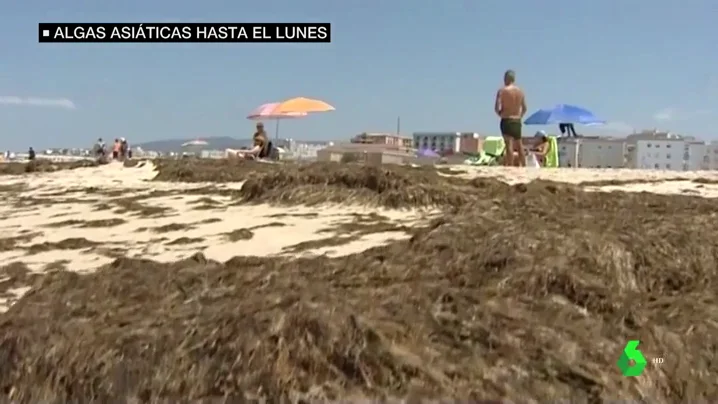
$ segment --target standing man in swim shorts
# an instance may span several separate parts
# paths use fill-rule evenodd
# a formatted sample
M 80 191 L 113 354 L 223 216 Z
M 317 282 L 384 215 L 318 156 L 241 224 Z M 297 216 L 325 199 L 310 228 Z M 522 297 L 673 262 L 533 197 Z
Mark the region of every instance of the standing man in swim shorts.
M 524 93 L 519 87 L 515 85 L 515 71 L 509 70 L 504 73 L 504 86 L 496 93 L 495 108 L 496 114 L 501 118 L 500 123 L 501 132 L 505 142 L 504 166 L 525 166 L 525 155 L 521 141 L 522 131 L 522 119 L 527 110 Z

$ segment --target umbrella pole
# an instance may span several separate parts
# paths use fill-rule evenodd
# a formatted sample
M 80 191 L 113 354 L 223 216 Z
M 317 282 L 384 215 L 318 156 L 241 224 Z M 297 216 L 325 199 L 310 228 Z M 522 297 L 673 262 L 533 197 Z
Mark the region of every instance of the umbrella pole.
M 278 140 L 279 130 L 280 119 L 278 119 L 276 120 L 275 135 L 275 140 Z

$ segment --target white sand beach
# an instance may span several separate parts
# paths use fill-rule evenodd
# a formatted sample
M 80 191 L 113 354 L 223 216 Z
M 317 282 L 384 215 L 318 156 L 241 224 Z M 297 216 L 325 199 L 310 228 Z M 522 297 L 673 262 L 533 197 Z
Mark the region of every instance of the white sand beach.
M 227 193 L 240 188 L 242 183 L 219 184 L 201 183 L 186 184 L 154 182 L 155 171 L 151 164 L 130 168 L 114 163 L 107 166 L 0 178 L 0 185 L 6 200 L 0 208 L 0 227 L 4 241 L 0 254 L 3 263 L 23 262 L 34 274 L 60 267 L 79 272 L 90 272 L 120 256 L 126 256 L 163 261 L 175 261 L 201 251 L 207 258 L 222 261 L 241 255 L 257 256 L 319 254 L 338 256 L 356 253 L 392 240 L 408 237 L 407 233 L 391 227 L 420 225 L 433 217 L 436 212 L 412 210 L 390 210 L 357 206 L 281 207 L 237 205 Z M 458 175 L 465 178 L 494 177 L 510 183 L 524 182 L 540 179 L 571 183 L 602 181 L 646 181 L 650 182 L 586 187 L 590 191 L 619 191 L 698 195 L 710 198 L 718 197 L 718 184 L 693 182 L 699 178 L 718 181 L 718 172 L 679 172 L 608 169 L 558 169 L 554 170 L 456 167 Z M 23 286 L 8 291 L 0 297 L 0 312 L 4 311 L 30 288 Z M 364 223 L 384 223 L 386 231 L 377 226 L 375 232 L 353 232 L 345 226 L 358 221 Z M 308 242 L 325 240 L 334 239 L 331 247 L 311 247 Z

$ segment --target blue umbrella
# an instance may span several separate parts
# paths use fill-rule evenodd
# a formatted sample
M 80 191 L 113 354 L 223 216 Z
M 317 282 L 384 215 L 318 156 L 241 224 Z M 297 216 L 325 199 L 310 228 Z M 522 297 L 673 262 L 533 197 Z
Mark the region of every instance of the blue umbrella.
M 598 118 L 591 112 L 587 109 L 571 105 L 559 104 L 552 108 L 548 109 L 540 109 L 525 120 L 523 124 L 530 125 L 542 125 L 566 123 L 575 124 L 594 125 L 606 123 Z

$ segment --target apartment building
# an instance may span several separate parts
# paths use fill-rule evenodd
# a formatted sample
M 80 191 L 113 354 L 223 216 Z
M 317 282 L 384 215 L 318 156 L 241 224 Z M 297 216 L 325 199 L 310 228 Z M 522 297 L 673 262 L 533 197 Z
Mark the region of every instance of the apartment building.
M 623 139 L 607 138 L 595 137 L 597 138 L 559 138 L 558 146 L 559 166 L 564 167 L 605 168 L 618 168 L 626 166 L 626 144 Z
M 646 130 L 621 138 L 588 137 L 574 138 L 560 138 L 558 143 L 559 165 L 563 167 L 608 168 L 616 168 L 620 167 L 650 169 L 675 170 L 699 170 L 718 169 L 718 142 L 707 144 L 696 139 L 658 130 Z
M 660 140 L 655 139 L 651 140 L 637 140 L 635 148 L 636 164 L 635 168 L 646 169 L 677 170 L 683 170 L 684 162 L 688 157 L 688 151 L 686 147 L 686 143 L 681 139 L 672 139 Z
M 708 163 L 708 170 L 718 170 L 718 141 L 713 141 L 706 145 L 706 151 Z
M 626 144 L 624 139 L 608 138 L 579 138 L 578 163 L 577 167 L 598 168 L 618 168 L 625 167 L 626 163 Z
M 561 138 L 557 144 L 558 148 L 559 167 L 578 167 L 579 145 L 581 144 L 575 139 L 565 139 Z
M 399 146 L 407 148 L 412 148 L 412 138 L 401 136 L 397 134 L 387 133 L 364 132 L 351 138 L 351 143 L 361 143 L 380 144 L 394 146 Z
M 415 132 L 413 135 L 413 147 L 417 149 L 429 149 L 439 153 L 447 154 L 458 153 L 476 153 L 480 151 L 482 146 L 482 138 L 478 133 L 472 132 Z
M 413 146 L 417 149 L 429 149 L 438 153 L 453 152 L 458 153 L 460 150 L 460 132 L 415 132 L 413 135 Z
M 711 169 L 711 146 L 703 142 L 692 140 L 682 139 L 650 140 L 640 140 L 636 142 L 635 153 L 637 163 L 636 168 L 686 171 L 707 170 Z
M 710 166 L 709 145 L 704 142 L 696 141 L 687 141 L 684 147 L 684 150 L 687 154 L 683 169 L 688 171 L 705 170 L 709 170 Z
M 477 153 L 481 151 L 483 147 L 483 141 L 484 137 L 480 136 L 478 133 L 470 132 L 460 132 L 459 151 L 462 153 Z

